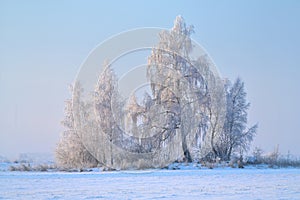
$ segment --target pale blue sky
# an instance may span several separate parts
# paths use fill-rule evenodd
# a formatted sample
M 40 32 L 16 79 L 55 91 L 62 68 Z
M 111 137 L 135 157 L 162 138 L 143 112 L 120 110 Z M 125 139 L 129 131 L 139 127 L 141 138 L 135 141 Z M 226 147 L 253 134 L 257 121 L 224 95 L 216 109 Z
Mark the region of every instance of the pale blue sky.
M 239 76 L 245 81 L 248 94 L 248 98 L 252 105 L 249 114 L 250 123 L 259 122 L 259 131 L 253 145 L 258 145 L 267 151 L 272 150 L 275 145 L 279 144 L 282 154 L 290 150 L 292 154 L 300 154 L 299 142 L 300 138 L 300 88 L 300 1 L 165 1 L 52 1 L 8 1 L 0 0 L 0 155 L 13 156 L 23 152 L 53 152 L 61 131 L 60 121 L 63 117 L 64 100 L 69 97 L 67 86 L 74 80 L 81 64 L 91 50 L 102 41 L 115 34 L 129 29 L 141 27 L 154 27 L 171 28 L 176 15 L 182 15 L 188 24 L 194 24 L 196 32 L 193 36 L 207 51 L 215 62 L 223 77 L 235 78 Z

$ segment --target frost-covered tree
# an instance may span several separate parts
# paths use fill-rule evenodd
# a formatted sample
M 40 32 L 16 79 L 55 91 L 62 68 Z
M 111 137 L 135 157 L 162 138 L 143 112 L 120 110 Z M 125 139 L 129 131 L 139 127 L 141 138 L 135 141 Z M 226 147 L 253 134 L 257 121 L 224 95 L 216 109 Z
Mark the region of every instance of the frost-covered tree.
M 117 91 L 117 79 L 115 74 L 108 62 L 104 62 L 104 71 L 99 76 L 97 84 L 95 88 L 94 99 L 94 108 L 96 115 L 96 122 L 99 127 L 98 134 L 100 138 L 98 146 L 98 158 L 101 163 L 110 167 L 114 166 L 114 158 L 116 153 L 114 147 L 114 143 L 121 131 L 118 124 L 122 117 L 122 110 L 120 110 L 120 101 Z
M 167 133 L 167 135 L 174 134 L 180 128 L 181 122 L 181 103 L 180 84 L 180 75 L 182 68 L 186 65 L 186 61 L 183 56 L 188 54 L 191 46 L 190 44 L 189 35 L 192 31 L 192 28 L 188 30 L 182 18 L 180 16 L 176 18 L 173 29 L 170 31 L 163 31 L 160 35 L 160 41 L 157 47 L 152 50 L 152 54 L 149 58 L 148 65 L 148 77 L 151 83 L 151 88 L 156 104 L 158 104 L 164 108 L 163 113 L 159 113 L 166 119 L 165 123 L 160 125 L 161 130 L 161 134 Z M 191 156 L 184 140 L 185 138 L 184 133 L 182 133 L 182 147 L 185 154 L 189 161 L 191 160 Z
M 220 134 L 219 140 L 214 144 L 215 154 L 219 157 L 224 160 L 229 160 L 233 152 L 242 151 L 248 149 L 250 143 L 253 139 L 257 129 L 257 124 L 247 129 L 247 112 L 249 108 L 250 104 L 246 99 L 246 94 L 244 86 L 244 82 L 238 77 L 232 86 L 228 80 L 225 87 L 226 97 L 226 115 L 224 123 L 223 130 Z
M 205 108 L 207 112 L 208 116 L 207 117 L 207 124 L 208 128 L 207 132 L 205 136 L 205 141 L 203 142 L 202 149 L 201 154 L 202 152 L 202 157 L 207 160 L 214 160 L 214 159 L 218 153 L 218 151 L 216 148 L 216 144 L 218 144 L 220 140 L 221 133 L 223 128 L 225 115 L 224 112 L 224 107 L 225 105 L 223 103 L 224 93 L 221 89 L 222 87 L 217 86 L 214 84 L 215 87 L 210 90 L 210 94 L 212 93 L 215 95 L 210 96 L 207 103 Z
M 181 134 L 181 144 L 184 160 L 191 162 L 192 160 L 191 152 L 188 140 L 198 140 L 195 138 L 189 138 L 187 135 L 192 132 L 199 132 L 195 137 L 201 138 L 200 131 L 203 128 L 200 122 L 204 112 L 200 107 L 203 107 L 205 100 L 208 96 L 207 82 L 199 69 L 203 67 L 201 62 L 191 59 L 190 54 L 193 48 L 190 36 L 194 31 L 192 26 L 187 26 L 184 20 L 181 16 L 177 16 L 171 31 L 163 31 L 160 35 L 160 40 L 158 46 L 154 48 L 148 62 L 148 78 L 151 83 L 151 88 L 155 103 L 161 105 L 164 109 L 162 114 L 166 120 L 162 128 L 164 133 L 168 135 L 177 134 Z M 197 126 L 198 130 L 191 130 L 193 126 Z
M 70 89 L 73 95 L 73 99 L 67 99 L 65 102 L 65 117 L 63 121 L 62 119 L 62 124 L 65 129 L 59 142 L 57 145 L 55 154 L 57 162 L 59 166 L 69 168 L 73 168 L 92 167 L 97 166 L 98 162 L 97 160 L 90 152 L 83 143 L 82 139 L 78 133 L 75 127 L 74 112 L 73 105 L 73 101 L 79 101 L 82 90 L 79 83 L 75 83 L 74 87 L 70 85 Z M 81 110 L 85 110 L 84 105 L 81 101 Z

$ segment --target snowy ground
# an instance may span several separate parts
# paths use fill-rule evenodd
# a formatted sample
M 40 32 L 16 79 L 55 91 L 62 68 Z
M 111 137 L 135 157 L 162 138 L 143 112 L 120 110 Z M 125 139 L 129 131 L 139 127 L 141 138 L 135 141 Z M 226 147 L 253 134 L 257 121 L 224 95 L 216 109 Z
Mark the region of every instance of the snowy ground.
M 300 199 L 300 169 L 260 169 L 250 168 L 242 169 L 218 168 L 216 169 L 194 169 L 172 170 L 156 170 L 105 172 L 86 172 L 82 173 L 52 172 L 16 172 L 0 171 L 0 199 L 290 199 Z

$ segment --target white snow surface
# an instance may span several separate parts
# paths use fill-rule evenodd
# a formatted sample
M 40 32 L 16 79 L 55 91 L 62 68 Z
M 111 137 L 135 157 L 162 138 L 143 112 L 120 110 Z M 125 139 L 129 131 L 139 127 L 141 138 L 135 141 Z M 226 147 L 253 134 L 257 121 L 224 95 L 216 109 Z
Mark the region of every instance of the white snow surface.
M 64 172 L 18 172 L 0 171 L 0 199 L 265 199 L 300 199 L 300 169 L 294 169 L 290 168 L 282 169 L 259 169 L 252 167 L 241 169 L 222 168 L 210 169 L 199 169 L 186 167 L 179 170 L 151 170 L 103 172 L 95 170 L 91 172 L 74 173 Z

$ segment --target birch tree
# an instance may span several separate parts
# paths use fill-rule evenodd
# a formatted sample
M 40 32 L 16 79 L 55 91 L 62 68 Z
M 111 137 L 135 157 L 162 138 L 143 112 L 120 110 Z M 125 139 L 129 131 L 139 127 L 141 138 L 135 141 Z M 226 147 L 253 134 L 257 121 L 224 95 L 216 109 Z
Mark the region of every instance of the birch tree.
M 98 163 L 97 159 L 93 156 L 83 143 L 82 139 L 77 130 L 75 126 L 74 114 L 73 101 L 77 101 L 80 105 L 80 110 L 84 111 L 84 103 L 80 101 L 80 97 L 82 90 L 79 83 L 77 83 L 73 86 L 70 86 L 70 90 L 73 95 L 72 99 L 67 99 L 65 102 L 65 118 L 61 122 L 65 129 L 59 142 L 57 145 L 55 155 L 59 166 L 69 168 L 95 167 Z
M 160 41 L 157 47 L 153 49 L 148 61 L 148 78 L 151 83 L 152 94 L 156 103 L 164 107 L 164 116 L 167 120 L 163 130 L 169 132 L 169 134 L 176 132 L 181 135 L 181 143 L 184 160 L 191 162 L 192 158 L 187 140 L 187 134 L 191 132 L 191 127 L 198 123 L 193 121 L 195 118 L 191 118 L 191 114 L 196 110 L 199 111 L 199 106 L 193 108 L 193 104 L 197 101 L 203 100 L 207 89 L 205 80 L 198 69 L 197 62 L 192 60 L 189 55 L 192 50 L 192 42 L 190 36 L 194 31 L 192 26 L 187 26 L 181 16 L 177 16 L 171 31 L 163 31 L 160 35 Z
M 120 111 L 116 110 L 118 105 L 116 98 L 118 98 L 117 93 L 117 81 L 116 76 L 110 66 L 108 62 L 104 62 L 104 71 L 99 76 L 97 84 L 95 88 L 94 99 L 94 107 L 96 115 L 96 120 L 97 124 L 100 128 L 98 133 L 101 138 L 98 145 L 98 151 L 99 159 L 101 163 L 110 167 L 114 166 L 114 148 L 113 144 L 117 134 L 119 128 L 118 127 L 117 121 L 120 116 L 118 115 Z
M 257 124 L 247 129 L 248 110 L 250 106 L 246 99 L 246 94 L 244 84 L 244 82 L 238 77 L 232 86 L 228 80 L 226 84 L 226 116 L 223 128 L 218 142 L 215 144 L 216 154 L 219 157 L 223 160 L 229 160 L 233 152 L 242 151 L 246 151 L 249 147 L 250 143 L 253 139 L 257 129 Z

